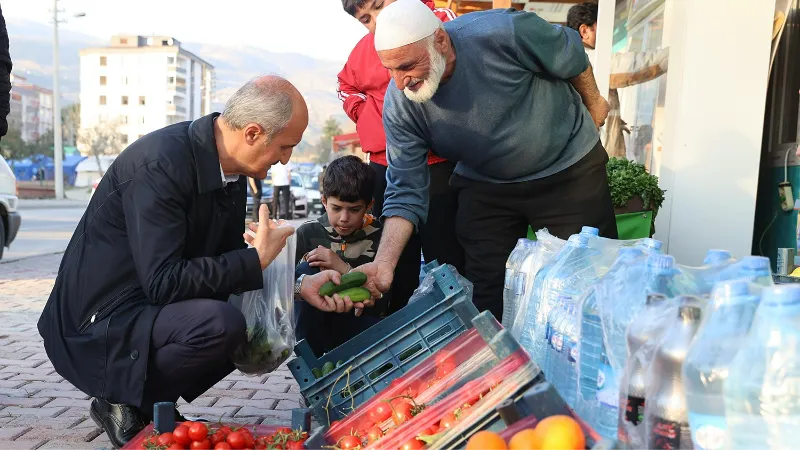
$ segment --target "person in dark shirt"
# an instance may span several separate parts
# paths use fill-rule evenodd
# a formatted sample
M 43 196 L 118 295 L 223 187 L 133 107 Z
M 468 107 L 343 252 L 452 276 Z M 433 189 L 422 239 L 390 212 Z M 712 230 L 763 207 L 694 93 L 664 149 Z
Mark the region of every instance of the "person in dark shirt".
M 0 10 L 0 138 L 6 135 L 8 128 L 7 117 L 10 111 L 10 96 L 11 84 L 10 77 L 12 69 L 12 63 L 9 51 L 9 39 L 5 21 L 2 14 L 2 10 Z

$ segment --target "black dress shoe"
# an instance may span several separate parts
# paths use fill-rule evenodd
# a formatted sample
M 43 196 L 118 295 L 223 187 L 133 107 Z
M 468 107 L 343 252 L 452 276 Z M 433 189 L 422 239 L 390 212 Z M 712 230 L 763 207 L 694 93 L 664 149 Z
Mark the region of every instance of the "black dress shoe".
M 91 403 L 90 412 L 90 416 L 96 424 L 105 431 L 115 448 L 119 448 L 123 446 L 145 428 L 146 424 L 144 419 L 138 408 L 132 406 L 119 404 L 111 404 L 102 399 L 95 398 Z

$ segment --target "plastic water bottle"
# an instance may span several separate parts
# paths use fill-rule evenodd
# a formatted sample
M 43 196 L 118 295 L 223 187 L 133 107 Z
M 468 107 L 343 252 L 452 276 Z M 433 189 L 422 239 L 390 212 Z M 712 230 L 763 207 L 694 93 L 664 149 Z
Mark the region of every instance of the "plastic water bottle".
M 588 226 L 583 226 L 581 230 L 580 234 L 584 235 L 595 236 L 599 236 L 599 229 L 594 227 Z
M 773 285 L 772 275 L 769 258 L 757 256 L 745 256 L 735 267 L 737 272 L 732 279 L 742 279 L 764 287 L 768 287 Z
M 594 288 L 584 298 L 580 310 L 582 315 L 579 349 L 579 386 L 580 392 L 577 403 L 579 413 L 603 436 L 613 439 L 617 434 L 619 395 L 617 381 L 606 354 L 600 315 Z M 639 247 L 622 247 L 619 252 L 619 256 L 602 280 L 614 280 L 620 271 L 626 270 L 642 259 L 643 253 Z
M 726 250 L 714 249 L 709 249 L 703 263 L 705 265 L 713 266 L 727 262 L 733 259 L 733 258 L 730 252 Z
M 636 246 L 650 253 L 660 253 L 663 246 L 662 242 L 658 240 L 650 238 L 644 238 L 638 241 Z
M 563 303 L 556 304 L 549 312 L 547 321 L 545 325 L 545 334 L 547 339 L 543 361 L 541 368 L 547 378 L 557 390 L 562 384 L 562 380 L 558 375 L 559 369 L 558 365 L 559 359 L 559 354 L 564 350 L 564 337 L 562 327 L 562 323 L 568 304 L 571 304 L 571 299 L 566 299 Z
M 746 280 L 718 283 L 712 297 L 713 302 L 708 309 L 706 322 L 698 333 L 690 349 L 683 367 L 683 380 L 688 408 L 688 416 L 693 444 L 696 449 L 718 449 L 724 447 L 726 432 L 723 388 L 729 369 L 729 365 L 743 344 L 754 318 L 760 299 Z
M 558 390 L 562 397 L 570 408 L 575 408 L 577 393 L 577 369 L 576 365 L 578 357 L 579 323 L 580 318 L 577 307 L 575 303 L 569 302 L 563 310 L 562 317 L 559 323 L 560 332 L 563 337 L 563 342 L 562 351 L 558 353 L 555 362 L 555 373 L 559 382 Z
M 513 317 L 520 283 L 517 281 L 519 278 L 519 271 L 522 261 L 525 257 L 535 245 L 535 241 L 531 241 L 527 239 L 519 239 L 516 246 L 510 255 L 506 263 L 505 280 L 503 294 L 503 303 L 504 307 L 503 312 L 502 323 L 504 327 L 509 327 Z M 524 285 L 524 276 L 522 282 Z
M 732 450 L 771 449 L 789 449 L 797 447 L 797 431 L 800 424 L 800 286 L 792 284 L 772 287 L 765 290 L 750 331 L 741 348 L 731 363 L 728 377 L 723 386 L 726 420 L 729 440 L 727 448 Z
M 646 400 L 647 358 L 641 358 L 640 351 L 660 339 L 668 322 L 665 318 L 665 312 L 669 311 L 669 300 L 665 295 L 653 293 L 647 296 L 645 308 L 627 330 L 626 337 L 628 358 L 626 363 L 622 380 L 623 391 L 620 397 L 620 416 L 618 434 L 619 440 L 633 448 L 644 448 L 644 411 Z
M 586 286 L 587 279 L 594 279 L 588 276 L 592 265 L 590 255 L 594 253 L 588 246 L 589 236 L 578 234 L 570 237 L 561 250 L 551 261 L 543 267 L 537 275 L 533 293 L 535 304 L 529 305 L 527 321 L 529 331 L 523 333 L 520 340 L 521 346 L 527 350 L 536 364 L 541 368 L 546 365 L 545 359 L 548 340 L 546 336 L 547 324 L 551 309 L 567 302 L 575 302 Z
M 699 298 L 691 296 L 683 296 L 676 299 L 680 304 L 677 321 L 673 321 L 660 341 L 650 371 L 650 385 L 647 389 L 648 395 L 645 406 L 646 423 L 648 434 L 648 449 L 661 449 L 665 450 L 680 449 L 693 449 L 686 402 L 686 396 L 682 381 L 682 367 L 692 342 L 700 325 L 702 306 L 702 302 Z

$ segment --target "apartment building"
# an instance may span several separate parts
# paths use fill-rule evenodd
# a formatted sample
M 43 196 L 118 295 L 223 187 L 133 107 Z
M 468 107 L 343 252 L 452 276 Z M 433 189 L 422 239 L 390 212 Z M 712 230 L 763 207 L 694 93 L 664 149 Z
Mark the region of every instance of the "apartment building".
M 100 125 L 115 127 L 121 135 L 123 147 L 150 132 L 170 124 L 195 119 L 211 112 L 214 86 L 214 66 L 183 48 L 178 40 L 167 36 L 116 35 L 108 47 L 83 49 L 80 53 L 80 75 L 81 129 L 92 129 Z
M 53 128 L 53 91 L 32 84 L 24 77 L 18 74 L 12 73 L 11 78 L 12 84 L 10 106 L 10 112 L 7 118 L 10 127 L 18 129 L 24 141 L 30 143 L 35 141 Z

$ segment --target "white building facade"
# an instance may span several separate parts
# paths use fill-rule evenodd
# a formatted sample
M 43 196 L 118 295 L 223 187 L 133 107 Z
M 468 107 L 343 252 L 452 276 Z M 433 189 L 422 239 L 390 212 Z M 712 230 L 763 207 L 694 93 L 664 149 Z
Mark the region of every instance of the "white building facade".
M 115 128 L 121 135 L 121 143 L 123 147 L 148 133 L 170 124 L 195 119 L 212 112 L 212 99 L 214 87 L 214 67 L 199 57 L 182 48 L 180 42 L 171 37 L 157 36 L 113 35 L 110 47 L 85 49 L 80 52 L 80 76 L 81 130 L 107 126 Z M 79 149 L 86 153 L 86 148 L 79 144 Z
M 7 119 L 10 127 L 16 128 L 20 131 L 23 141 L 30 143 L 34 142 L 41 136 L 53 129 L 53 91 L 29 83 L 24 77 L 12 73 L 11 78 L 12 84 L 10 106 L 10 112 Z

